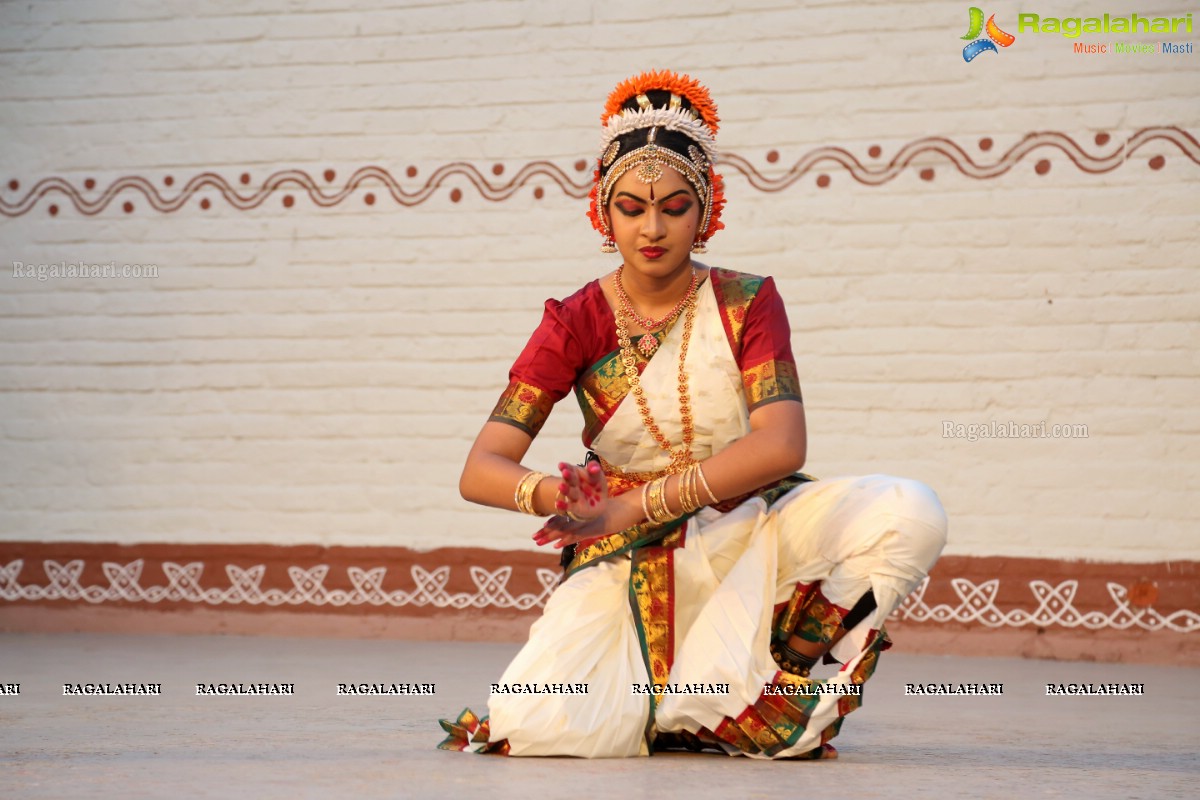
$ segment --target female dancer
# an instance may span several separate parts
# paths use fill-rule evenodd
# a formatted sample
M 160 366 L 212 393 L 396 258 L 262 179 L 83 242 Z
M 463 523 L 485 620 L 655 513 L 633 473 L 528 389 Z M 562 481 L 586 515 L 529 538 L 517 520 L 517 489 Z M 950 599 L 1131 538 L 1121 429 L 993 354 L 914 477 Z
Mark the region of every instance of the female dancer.
M 797 472 L 806 461 L 805 419 L 784 306 L 772 279 L 704 266 L 691 258 L 719 228 L 724 201 L 714 145 L 719 119 L 707 89 L 686 76 L 656 71 L 625 80 L 608 98 L 589 217 L 623 264 L 562 301 L 548 300 L 542 322 L 511 370 L 509 384 L 469 454 L 459 487 L 466 500 L 551 518 L 533 537 L 538 544 L 564 548 L 565 578 L 491 695 L 487 719 L 468 712 L 442 724 L 449 735 L 442 748 L 522 755 L 637 756 L 668 747 L 709 748 L 761 758 L 828 758 L 844 717 L 861 703 L 861 690 L 888 642 L 883 621 L 931 569 L 945 543 L 946 517 L 934 492 L 918 482 L 881 475 L 818 480 Z M 573 390 L 584 414 L 587 466 L 560 465 L 552 477 L 520 463 L 554 404 Z M 809 674 L 821 658 L 841 667 L 824 679 Z

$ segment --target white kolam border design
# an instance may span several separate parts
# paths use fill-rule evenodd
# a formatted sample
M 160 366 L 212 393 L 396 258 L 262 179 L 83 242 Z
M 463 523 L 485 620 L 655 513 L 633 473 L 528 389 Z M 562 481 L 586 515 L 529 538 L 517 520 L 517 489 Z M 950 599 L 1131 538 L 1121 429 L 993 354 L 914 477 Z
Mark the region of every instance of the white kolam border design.
M 410 569 L 415 586 L 411 591 L 383 589 L 386 567 L 367 569 L 349 567 L 347 572 L 354 589 L 330 589 L 323 586 L 330 566 L 317 565 L 307 569 L 295 566 L 287 568 L 293 585 L 290 589 L 262 588 L 266 568 L 263 564 L 246 569 L 233 565 L 224 566 L 230 585 L 226 588 L 202 588 L 203 561 L 184 564 L 163 561 L 162 568 L 169 582 L 164 586 L 142 586 L 140 580 L 144 562 L 141 558 L 126 565 L 103 561 L 102 567 L 110 585 L 81 586 L 79 579 L 85 565 L 81 559 L 62 564 L 49 559 L 42 562 L 49 582 L 44 586 L 22 585 L 17 581 L 24 562 L 20 558 L 0 568 L 0 601 L 31 600 L 80 600 L 94 604 L 117 601 L 155 603 L 170 601 L 212 605 L 319 606 L 430 606 L 453 609 L 476 609 L 488 607 L 522 610 L 543 606 L 558 582 L 559 572 L 548 569 L 536 570 L 542 591 L 514 596 L 506 589 L 514 568 L 507 566 L 491 571 L 476 566 L 469 567 L 476 591 L 452 593 L 446 590 L 452 569 L 446 565 L 430 571 L 416 565 Z
M 84 560 L 73 560 L 63 564 L 47 559 L 42 562 L 48 581 L 45 585 L 19 583 L 24 560 L 20 558 L 0 567 L 0 601 L 82 601 L 93 604 L 121 601 L 142 603 L 179 602 L 213 605 L 292 606 L 430 606 L 443 609 L 478 609 L 490 607 L 520 610 L 543 607 L 559 581 L 559 571 L 542 568 L 535 570 L 541 591 L 513 595 L 507 588 L 514 569 L 510 565 L 491 570 L 476 566 L 468 567 L 475 590 L 452 593 L 447 590 L 452 568 L 444 566 L 429 570 L 417 565 L 410 568 L 413 590 L 385 589 L 386 567 L 346 569 L 353 589 L 330 589 L 323 586 L 330 566 L 288 567 L 292 588 L 262 588 L 265 564 L 244 569 L 234 565 L 225 565 L 228 588 L 204 588 L 201 583 L 204 562 L 162 563 L 167 585 L 142 586 L 143 559 L 124 564 L 101 562 L 110 585 L 80 585 Z M 1167 631 L 1189 634 L 1200 630 L 1200 613 L 1182 609 L 1165 616 L 1151 607 L 1132 607 L 1125 586 L 1110 581 L 1106 585 L 1115 610 L 1082 612 L 1073 607 L 1080 581 L 1072 579 L 1056 584 L 1034 579 L 1028 585 L 1038 606 L 1033 611 L 1017 608 L 1005 612 L 995 604 L 1001 581 L 995 578 L 976 584 L 965 578 L 950 579 L 959 603 L 929 605 L 923 600 L 930 581 L 927 577 L 893 614 L 896 619 L 921 623 L 978 623 L 990 628 L 1059 626 L 1068 628 Z
M 1073 606 L 1080 582 L 1071 578 L 1056 585 L 1040 580 L 1030 580 L 1029 587 L 1038 605 L 1033 611 L 1018 608 L 1005 612 L 994 603 L 1000 587 L 999 579 L 986 580 L 977 585 L 966 579 L 954 578 L 950 582 L 959 600 L 958 605 L 940 604 L 931 607 L 923 600 L 929 581 L 927 577 L 906 599 L 893 615 L 900 619 L 913 622 L 962 623 L 976 622 L 991 628 L 1036 626 L 1041 627 L 1057 626 L 1095 630 L 1109 628 L 1123 630 L 1135 627 L 1150 631 L 1165 630 L 1182 633 L 1200 631 L 1200 613 L 1182 609 L 1165 616 L 1151 607 L 1133 607 L 1129 601 L 1127 588 L 1118 583 L 1107 581 L 1106 587 L 1115 607 L 1111 614 L 1100 611 L 1081 612 Z

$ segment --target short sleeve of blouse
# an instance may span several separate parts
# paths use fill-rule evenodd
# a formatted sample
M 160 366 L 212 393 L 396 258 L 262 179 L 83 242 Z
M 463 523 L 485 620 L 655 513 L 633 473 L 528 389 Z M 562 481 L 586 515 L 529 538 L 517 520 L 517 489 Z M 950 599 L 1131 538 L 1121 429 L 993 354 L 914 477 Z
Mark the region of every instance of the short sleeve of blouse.
M 748 408 L 752 411 L 765 404 L 780 400 L 802 400 L 796 366 L 791 346 L 791 331 L 785 307 L 772 278 L 766 277 L 746 312 L 739 361 Z
M 488 420 L 514 425 L 534 437 L 540 431 L 554 405 L 569 393 L 583 368 L 583 351 L 573 325 L 571 309 L 559 300 L 547 300 L 541 322 L 510 370 L 508 386 L 501 395 Z

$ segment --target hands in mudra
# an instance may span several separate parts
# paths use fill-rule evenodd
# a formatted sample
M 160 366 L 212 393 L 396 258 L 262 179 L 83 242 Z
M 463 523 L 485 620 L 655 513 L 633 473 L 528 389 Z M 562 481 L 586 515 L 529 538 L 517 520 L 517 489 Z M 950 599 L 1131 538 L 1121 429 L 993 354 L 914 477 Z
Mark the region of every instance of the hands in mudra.
M 594 537 L 623 530 L 641 521 L 640 512 L 632 517 L 628 503 L 622 503 L 610 496 L 605 476 L 599 464 L 593 462 L 584 467 L 563 463 L 558 464 L 561 479 L 555 505 L 556 514 L 532 537 L 539 546 L 551 544 L 557 549 Z

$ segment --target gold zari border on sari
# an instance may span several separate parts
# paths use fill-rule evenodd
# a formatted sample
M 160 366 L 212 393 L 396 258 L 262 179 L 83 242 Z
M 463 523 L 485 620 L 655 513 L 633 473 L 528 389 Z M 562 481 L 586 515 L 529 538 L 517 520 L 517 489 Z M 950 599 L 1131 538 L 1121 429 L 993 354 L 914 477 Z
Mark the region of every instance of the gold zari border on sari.
M 758 699 L 735 717 L 725 717 L 712 733 L 719 739 L 745 753 L 760 753 L 773 756 L 795 745 L 809 725 L 811 716 L 819 701 L 818 695 L 792 691 L 772 694 L 765 691 Z M 865 645 L 866 652 L 850 675 L 849 684 L 862 687 L 874 672 L 880 652 L 890 647 L 890 641 L 882 630 L 873 631 Z M 861 687 L 860 694 L 838 696 L 836 717 L 820 732 L 820 744 L 824 745 L 838 735 L 845 717 L 861 706 Z M 779 687 L 820 686 L 826 680 L 801 678 L 777 671 L 771 686 Z M 811 759 L 822 757 L 820 746 L 792 758 Z
M 765 404 L 780 400 L 793 400 L 802 401 L 801 392 L 795 366 L 787 361 L 770 360 L 742 371 L 742 379 L 748 410 L 752 411 Z
M 777 615 L 773 630 L 773 637 L 779 641 L 786 641 L 793 633 L 806 641 L 822 644 L 829 644 L 842 623 L 844 612 L 825 598 L 817 583 L 798 583 L 795 588 L 785 608 Z
M 648 662 L 648 672 L 651 684 L 664 684 L 668 682 L 674 654 L 674 575 L 673 550 L 683 544 L 685 528 L 681 528 L 672 533 L 660 546 L 640 549 L 635 553 L 630 586 L 631 599 L 637 612 L 637 622 Z M 654 694 L 655 706 L 662 696 Z
M 710 271 L 713 287 L 719 307 L 722 311 L 722 321 L 735 358 L 740 360 L 744 327 L 749 308 L 756 296 L 764 281 L 762 277 L 744 274 L 729 270 L 714 268 Z
M 578 570 L 605 559 L 621 555 L 641 547 L 645 547 L 657 542 L 679 528 L 691 515 L 687 517 L 679 518 L 660 526 L 647 523 L 640 524 L 620 532 L 603 537 L 579 549 L 565 571 L 566 578 Z
M 617 349 L 609 353 L 582 375 L 576 385 L 575 394 L 584 419 L 583 441 L 588 448 L 605 426 L 629 392 L 629 384 L 621 358 L 621 351 Z M 639 372 L 645 368 L 648 360 L 634 347 L 634 355 Z
M 620 532 L 608 535 L 579 546 L 574 556 L 565 569 L 564 579 L 580 569 L 604 559 L 622 555 L 638 548 L 652 545 L 663 539 L 663 546 L 678 546 L 674 539 L 664 539 L 695 514 L 688 514 L 661 525 L 644 522 Z M 723 501 L 713 507 L 722 512 L 729 511 L 754 497 L 761 497 L 769 507 L 797 486 L 816 479 L 803 473 L 796 473 L 753 492 Z M 628 491 L 639 490 L 645 481 L 622 473 L 605 473 L 611 497 Z M 652 477 L 662 477 L 657 473 Z
M 488 421 L 495 421 L 513 425 L 527 432 L 532 436 L 536 436 L 544 424 L 555 402 L 549 393 L 540 388 L 513 378 L 500 397 Z

